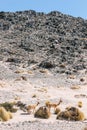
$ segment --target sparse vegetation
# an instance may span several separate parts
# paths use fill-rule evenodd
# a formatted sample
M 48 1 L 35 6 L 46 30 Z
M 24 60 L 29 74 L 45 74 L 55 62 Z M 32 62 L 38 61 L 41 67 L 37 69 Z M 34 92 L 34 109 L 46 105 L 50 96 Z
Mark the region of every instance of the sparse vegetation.
M 24 70 L 16 70 L 15 73 L 20 74 L 20 73 L 24 73 Z
M 29 74 L 33 74 L 33 71 L 29 70 L 26 72 Z
M 25 76 L 21 76 L 21 78 L 22 80 L 27 81 L 27 78 Z
M 34 116 L 38 118 L 48 119 L 49 118 L 51 114 L 48 108 L 46 107 L 41 107 L 35 112 Z
M 50 74 L 48 70 L 46 69 L 41 69 L 40 72 L 44 74 Z
M 43 92 L 47 93 L 47 88 L 42 88 L 38 89 L 38 92 Z
M 59 114 L 57 113 L 61 112 L 61 109 L 57 107 L 55 110 L 54 114 Z
M 75 75 L 69 75 L 68 78 L 71 79 L 75 79 Z
M 25 76 L 21 76 L 17 78 L 16 77 L 15 81 L 21 81 L 22 80 L 27 81 L 27 78 Z
M 6 103 L 1 103 L 0 106 L 1 107 L 5 108 L 6 110 L 12 112 L 16 112 L 17 110 L 18 109 L 14 108 L 15 102 L 9 103 L 11 102 L 4 102 Z
M 78 108 L 74 107 L 69 107 L 71 108 L 67 108 L 67 110 L 61 112 L 57 115 L 57 119 L 65 120 L 63 119 L 68 120 L 77 121 L 81 121 L 85 119 L 85 117 L 83 113 L 84 112 L 81 112 Z
M 80 109 L 83 105 L 82 101 L 79 101 L 78 103 L 78 107 L 80 107 Z
M 71 86 L 71 89 L 75 90 L 76 89 L 80 89 L 80 86 Z
M 9 121 L 7 120 L 12 119 L 12 115 L 11 112 L 5 111 L 7 110 L 3 107 L 0 107 L 0 120 L 3 121 Z
M 33 93 L 32 98 L 36 98 L 37 96 L 38 95 L 34 94 Z
M 66 64 L 61 64 L 59 65 L 61 68 L 65 68 L 66 66 Z

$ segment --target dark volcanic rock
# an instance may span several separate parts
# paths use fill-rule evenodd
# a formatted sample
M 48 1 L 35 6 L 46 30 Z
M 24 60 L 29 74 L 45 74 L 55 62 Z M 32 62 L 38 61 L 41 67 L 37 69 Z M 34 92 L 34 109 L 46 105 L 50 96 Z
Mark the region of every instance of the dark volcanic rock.
M 51 12 L 47 14 L 42 13 L 38 13 L 32 10 L 28 10 L 30 11 L 23 11 L 13 13 L 7 12 L 0 12 L 0 60 L 1 60 L 13 63 L 16 65 L 20 64 L 24 64 L 26 63 L 29 67 L 31 64 L 35 64 L 39 67 L 50 69 L 56 72 L 69 74 L 74 73 L 80 70 L 87 69 L 87 38 L 86 40 L 87 34 L 87 20 L 85 20 L 81 18 L 77 18 L 67 15 L 65 15 L 59 12 L 55 11 Z M 60 65 L 62 64 L 66 64 L 66 68 L 61 68 Z

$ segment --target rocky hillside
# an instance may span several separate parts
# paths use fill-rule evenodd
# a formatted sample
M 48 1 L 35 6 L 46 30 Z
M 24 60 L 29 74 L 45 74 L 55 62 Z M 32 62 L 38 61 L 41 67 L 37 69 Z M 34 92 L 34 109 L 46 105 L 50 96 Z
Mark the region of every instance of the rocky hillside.
M 23 67 L 27 67 L 33 64 L 39 67 L 50 69 L 52 71 L 56 73 L 64 73 L 69 74 L 78 72 L 81 70 L 86 70 L 87 68 L 87 20 L 85 20 L 81 18 L 77 18 L 67 15 L 65 15 L 59 12 L 55 11 L 51 12 L 47 14 L 42 13 L 38 13 L 32 10 L 28 10 L 30 11 L 17 12 L 13 13 L 9 12 L 0 12 L 0 60 L 2 61 L 8 62 L 13 65 L 23 65 Z

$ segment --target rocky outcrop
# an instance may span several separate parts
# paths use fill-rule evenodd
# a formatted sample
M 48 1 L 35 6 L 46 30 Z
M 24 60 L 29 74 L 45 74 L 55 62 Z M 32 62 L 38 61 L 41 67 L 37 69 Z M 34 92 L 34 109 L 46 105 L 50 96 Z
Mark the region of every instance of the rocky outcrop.
M 17 65 L 22 63 L 26 66 L 30 66 L 32 64 L 36 64 L 36 66 L 49 69 L 54 72 L 59 73 L 64 73 L 69 74 L 79 72 L 79 70 L 87 69 L 87 38 L 86 40 L 87 34 L 87 20 L 85 20 L 79 17 L 77 18 L 67 15 L 65 15 L 59 12 L 55 11 L 51 12 L 47 14 L 42 13 L 38 13 L 32 10 L 28 10 L 30 11 L 22 11 L 13 13 L 9 12 L 0 12 L 0 60 L 2 60 L 8 62 L 12 64 Z M 65 64 L 62 67 L 61 64 Z

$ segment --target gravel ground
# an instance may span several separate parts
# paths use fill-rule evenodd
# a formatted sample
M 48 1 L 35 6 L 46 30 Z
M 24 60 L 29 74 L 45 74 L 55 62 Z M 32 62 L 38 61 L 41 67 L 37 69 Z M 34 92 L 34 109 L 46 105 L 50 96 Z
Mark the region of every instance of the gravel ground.
M 27 104 L 31 103 L 35 103 L 39 98 L 40 104 L 41 105 L 43 105 L 47 99 L 53 102 L 57 102 L 61 97 L 63 101 L 63 104 L 60 105 L 60 108 L 63 109 L 67 106 L 69 105 L 73 105 L 76 106 L 78 101 L 81 100 L 83 103 L 83 108 L 80 110 L 84 111 L 84 112 L 87 118 L 86 110 L 87 112 L 86 108 L 87 100 L 86 102 L 87 94 L 87 79 L 86 75 L 84 75 L 85 81 L 83 82 L 80 81 L 81 76 L 82 78 L 82 72 L 79 76 L 75 76 L 75 79 L 71 79 L 64 74 L 51 74 L 53 73 L 49 71 L 49 73 L 40 73 L 39 70 L 40 69 L 33 71 L 33 74 L 28 74 L 27 71 L 27 67 L 26 69 L 18 67 L 15 69 L 11 69 L 9 63 L 0 62 L 0 67 L 2 71 L 1 70 L 0 76 L 2 80 L 0 80 L 0 102 L 13 101 L 14 101 L 15 97 L 16 97 L 23 102 Z M 10 120 L 6 122 L 0 122 L 0 130 L 29 130 L 51 130 L 49 129 L 56 130 L 66 130 L 64 129 L 71 130 L 76 130 L 74 129 L 84 130 L 84 129 L 87 124 L 87 120 L 83 121 L 70 121 L 60 120 L 56 120 L 56 115 L 52 114 L 50 118 L 46 120 L 47 119 L 38 119 L 33 117 L 33 115 L 26 115 L 26 112 L 24 115 L 22 111 L 19 111 L 15 114 L 13 114 L 13 119 Z M 75 90 L 69 89 L 74 85 L 80 86 L 80 89 Z M 16 79 L 17 79 L 22 76 L 25 76 L 27 79 L 27 81 L 21 80 L 19 78 L 18 82 Z M 17 70 L 20 69 L 24 70 L 23 73 L 20 73 L 16 74 L 15 71 Z M 35 93 L 37 97 L 36 98 L 32 98 L 33 93 L 34 95 Z M 86 96 L 81 96 L 81 94 L 83 94 Z M 77 98 L 74 96 L 77 95 Z
M 54 123 L 43 123 L 39 121 L 33 121 L 35 122 L 31 121 L 33 122 L 29 121 L 24 121 L 26 122 L 12 123 L 13 124 L 7 123 L 9 124 L 5 123 L 1 123 L 0 126 L 0 130 L 6 130 L 4 129 L 11 130 L 51 130 L 49 129 L 54 130 L 66 130 L 64 129 L 71 130 L 76 130 L 74 129 L 84 130 L 84 129 L 87 124 L 87 123 L 79 122 L 75 122 L 61 121 L 57 121 Z

